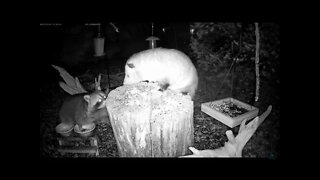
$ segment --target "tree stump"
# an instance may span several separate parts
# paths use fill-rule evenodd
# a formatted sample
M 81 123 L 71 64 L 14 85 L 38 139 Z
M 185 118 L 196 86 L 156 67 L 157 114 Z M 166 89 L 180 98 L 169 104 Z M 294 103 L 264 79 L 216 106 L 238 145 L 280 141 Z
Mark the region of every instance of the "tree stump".
M 185 155 L 188 151 L 188 147 L 192 146 L 194 137 L 193 116 L 193 102 L 189 95 L 183 95 L 170 89 L 163 91 L 159 91 L 160 87 L 154 83 L 141 82 L 137 84 L 127 85 L 122 86 L 110 92 L 107 99 L 107 107 L 110 120 L 116 140 L 120 157 L 175 157 Z

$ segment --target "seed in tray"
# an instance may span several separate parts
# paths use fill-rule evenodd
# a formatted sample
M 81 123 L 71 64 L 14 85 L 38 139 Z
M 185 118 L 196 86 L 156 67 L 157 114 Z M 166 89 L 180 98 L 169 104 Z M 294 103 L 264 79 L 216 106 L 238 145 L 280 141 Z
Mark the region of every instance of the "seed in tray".
M 225 101 L 220 104 L 211 105 L 211 107 L 221 112 L 230 116 L 231 117 L 235 117 L 246 112 L 247 112 L 249 111 L 237 105 L 232 103 L 233 102 L 225 102 Z

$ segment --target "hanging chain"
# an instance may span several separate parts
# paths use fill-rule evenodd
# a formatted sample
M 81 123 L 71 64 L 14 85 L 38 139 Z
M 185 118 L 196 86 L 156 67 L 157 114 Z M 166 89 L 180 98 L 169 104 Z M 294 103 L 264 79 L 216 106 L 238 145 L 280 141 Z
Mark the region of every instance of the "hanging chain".
M 152 37 L 154 33 L 154 23 L 152 23 Z
M 221 84 L 218 90 L 215 94 L 214 98 L 215 100 L 222 87 L 227 76 L 229 75 L 234 63 L 235 62 L 236 62 L 238 58 L 232 58 L 233 61 L 228 71 Z M 237 55 L 238 57 L 241 53 L 242 37 L 242 36 L 240 33 L 239 51 Z M 232 75 L 232 79 L 231 90 L 231 94 L 232 96 L 233 88 L 233 72 Z M 231 43 L 232 55 L 234 50 L 233 45 L 233 40 Z
M 100 28 L 101 24 L 99 22 L 98 29 L 98 37 L 100 37 Z
M 230 71 L 232 68 L 235 61 L 234 59 L 228 71 L 221 84 L 218 90 L 215 94 L 214 100 L 215 99 L 216 99 L 217 94 L 219 93 L 223 85 L 226 78 L 230 73 Z

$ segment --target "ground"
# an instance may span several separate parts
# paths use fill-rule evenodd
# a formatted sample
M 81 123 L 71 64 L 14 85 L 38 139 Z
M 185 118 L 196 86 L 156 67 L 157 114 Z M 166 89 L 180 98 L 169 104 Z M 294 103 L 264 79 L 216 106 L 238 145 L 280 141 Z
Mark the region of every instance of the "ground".
M 272 75 L 265 79 L 261 79 L 260 95 L 258 103 L 253 102 L 255 84 L 251 81 L 246 81 L 245 75 L 239 75 L 239 72 L 248 72 L 240 67 L 236 70 L 233 86 L 221 84 L 224 77 L 222 71 L 217 73 L 199 72 L 199 87 L 194 102 L 194 147 L 200 150 L 207 149 L 215 149 L 223 146 L 227 139 L 225 132 L 231 129 L 236 136 L 239 126 L 232 129 L 204 113 L 200 109 L 201 104 L 210 101 L 230 96 L 253 105 L 259 108 L 259 114 L 263 113 L 269 105 L 273 106 L 272 112 L 259 127 L 243 149 L 242 157 L 254 157 L 276 159 L 280 157 L 280 104 L 279 85 L 280 81 L 278 75 Z M 56 80 L 45 82 L 40 86 L 40 157 L 88 157 L 87 155 L 81 154 L 67 154 L 63 156 L 56 150 L 58 146 L 57 135 L 55 132 L 55 126 L 59 123 L 58 112 L 66 93 L 59 87 L 58 82 L 62 80 L 58 78 Z M 99 147 L 99 157 L 118 157 L 117 145 L 113 133 L 110 122 L 99 122 L 96 127 L 96 133 L 100 140 Z M 78 76 L 82 84 L 88 88 L 93 81 L 94 76 L 98 73 L 102 73 L 106 74 L 106 63 L 97 63 L 89 68 L 90 70 Z M 110 75 L 123 72 L 124 61 L 118 61 L 118 63 L 110 64 Z M 121 85 L 121 79 L 110 81 L 115 86 Z

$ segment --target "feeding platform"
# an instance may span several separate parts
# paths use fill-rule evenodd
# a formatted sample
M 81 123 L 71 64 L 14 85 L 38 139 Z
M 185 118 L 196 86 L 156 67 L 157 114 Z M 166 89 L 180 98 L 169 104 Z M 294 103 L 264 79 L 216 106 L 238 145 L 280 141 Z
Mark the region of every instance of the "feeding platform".
M 255 107 L 230 97 L 226 98 L 201 104 L 201 111 L 205 113 L 223 123 L 231 128 L 232 128 L 240 124 L 244 120 L 249 120 L 257 116 L 258 115 L 259 109 Z
M 190 96 L 183 95 L 182 93 L 168 89 L 165 91 L 159 91 L 160 86 L 156 83 L 139 82 L 139 83 L 121 86 L 111 91 L 108 96 L 107 101 L 107 108 L 117 145 L 120 157 L 176 157 L 186 155 L 189 150 L 188 147 L 193 145 L 194 134 L 193 119 L 194 106 Z
M 74 132 L 67 133 L 69 134 L 59 133 L 60 135 L 57 139 L 59 143 L 58 152 L 59 152 L 63 155 L 67 153 L 82 154 L 87 154 L 97 156 L 99 155 L 98 143 L 99 139 L 95 133 L 93 133 L 95 126 L 96 125 L 90 126 L 88 127 L 91 129 L 87 129 L 83 131 L 80 131 L 78 125 L 71 129 L 74 129 Z

